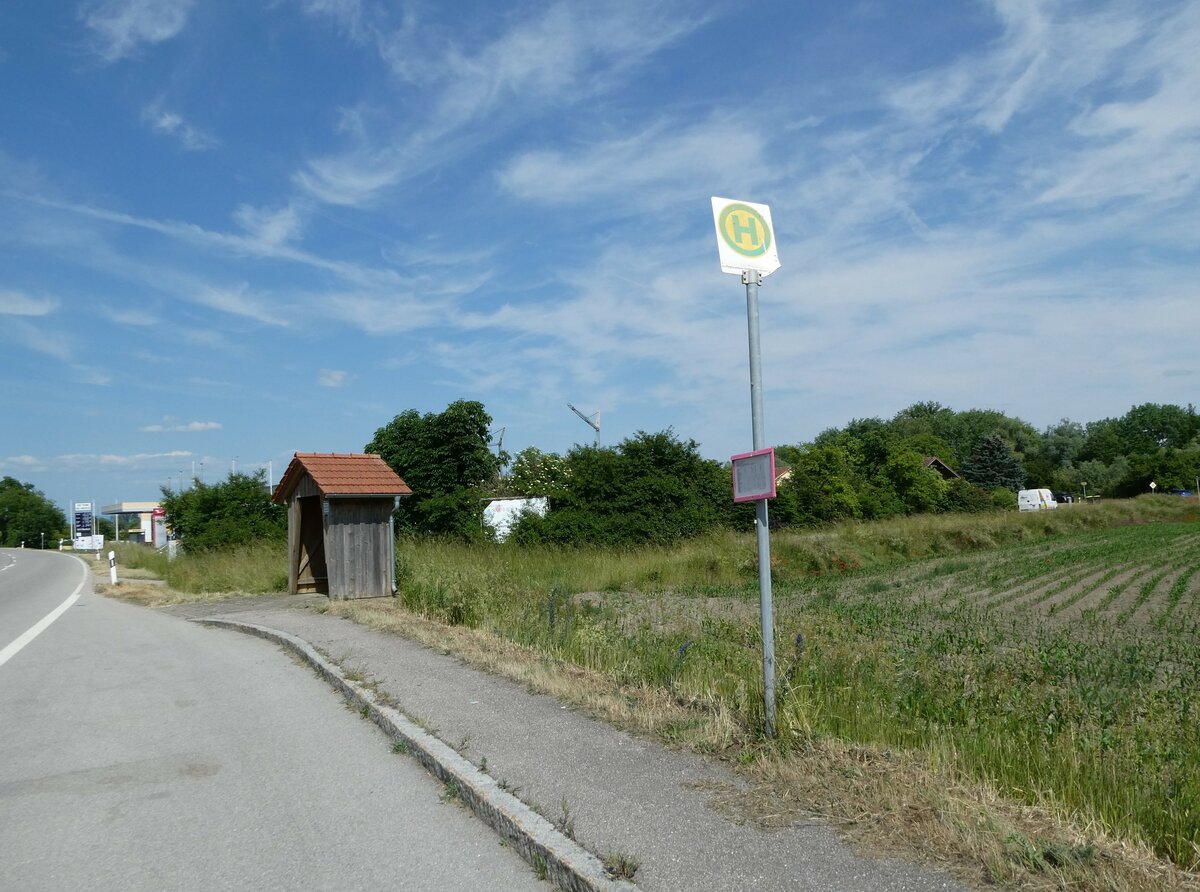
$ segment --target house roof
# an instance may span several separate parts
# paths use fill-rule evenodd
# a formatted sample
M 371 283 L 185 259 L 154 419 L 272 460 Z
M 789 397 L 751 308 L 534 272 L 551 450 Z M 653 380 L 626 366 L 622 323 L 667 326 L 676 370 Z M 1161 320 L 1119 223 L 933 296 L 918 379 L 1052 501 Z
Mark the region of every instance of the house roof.
M 939 458 L 935 456 L 926 456 L 923 460 L 924 467 L 928 469 L 932 469 L 936 471 L 946 480 L 958 478 L 961 476 Z
M 289 497 L 307 473 L 323 495 L 373 495 L 386 496 L 411 495 L 412 491 L 402 479 L 376 454 L 348 454 L 296 453 L 272 495 L 273 501 L 282 503 Z

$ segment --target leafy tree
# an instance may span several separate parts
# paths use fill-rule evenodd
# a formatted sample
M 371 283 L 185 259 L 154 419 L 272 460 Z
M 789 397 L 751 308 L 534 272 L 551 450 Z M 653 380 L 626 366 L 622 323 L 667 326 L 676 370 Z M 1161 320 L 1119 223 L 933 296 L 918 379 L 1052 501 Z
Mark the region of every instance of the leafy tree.
M 990 490 L 1002 488 L 1014 491 L 1023 489 L 1025 478 L 1024 471 L 1007 443 L 997 434 L 981 436 L 969 459 L 963 462 L 960 469 L 963 477 L 976 486 Z
M 939 403 L 932 401 L 917 402 L 898 413 L 891 422 L 891 428 L 901 439 L 927 434 L 944 439 L 954 435 L 957 425 L 957 413 Z
M 1018 418 L 1013 418 L 994 410 L 971 409 L 957 414 L 957 439 L 952 441 L 959 452 L 957 456 L 960 464 L 973 454 L 978 445 L 980 438 L 993 435 L 998 436 L 1019 459 L 1036 452 L 1040 443 L 1041 435 L 1033 426 Z
M 1073 491 L 1083 492 L 1083 483 L 1087 482 L 1087 492 L 1091 495 L 1115 495 L 1118 484 L 1128 477 L 1130 472 L 1128 459 L 1124 456 L 1117 456 L 1110 464 L 1097 459 L 1080 462 L 1070 478 L 1072 484 L 1069 488 Z
M 1174 490 L 1191 490 L 1200 474 L 1200 446 L 1182 450 L 1166 448 L 1149 453 L 1131 455 L 1125 463 L 1126 473 L 1108 488 L 1113 496 L 1130 497 L 1150 492 L 1150 482 L 1155 481 L 1158 493 L 1168 493 Z
M 927 513 L 942 510 L 946 488 L 945 482 L 939 473 L 924 466 L 923 455 L 907 448 L 894 452 L 884 467 L 882 475 L 905 506 L 906 513 Z
M 233 472 L 222 482 L 210 485 L 196 480 L 190 489 L 177 492 L 162 488 L 162 502 L 167 522 L 175 536 L 189 552 L 207 551 L 264 540 L 282 541 L 287 535 L 287 520 L 285 507 L 272 503 L 264 472 L 259 470 L 254 476 Z
M 378 430 L 365 448 L 366 452 L 379 454 L 405 481 L 413 491 L 413 495 L 403 500 L 395 515 L 398 529 L 437 534 L 454 534 L 469 537 L 482 535 L 479 501 L 483 486 L 494 479 L 507 461 L 507 456 L 494 454 L 490 449 L 492 419 L 480 402 L 460 400 L 450 404 L 443 412 L 422 415 L 415 410 L 406 411 Z
M 1115 425 L 1124 445 L 1124 454 L 1149 454 L 1164 448 L 1184 448 L 1200 430 L 1200 420 L 1191 404 L 1185 410 L 1177 406 L 1148 403 L 1133 407 Z
M 1056 466 L 1067 466 L 1075 462 L 1086 442 L 1087 436 L 1084 426 L 1063 417 L 1058 424 L 1049 426 L 1043 434 L 1037 453 L 1039 457 Z
M 1097 460 L 1107 465 L 1125 454 L 1125 445 L 1119 427 L 1119 422 L 1113 418 L 1086 423 L 1085 428 L 1086 439 L 1077 456 L 1079 461 L 1090 461 Z
M 977 513 L 989 510 L 994 506 L 991 495 L 986 491 L 970 483 L 966 479 L 956 478 L 945 482 L 945 491 L 943 499 L 943 507 L 945 511 L 950 512 Z
M 831 446 L 814 446 L 800 453 L 789 452 L 791 473 L 780 487 L 778 497 L 770 507 L 770 515 L 774 521 L 787 525 L 820 523 L 861 517 L 862 511 L 854 481 L 854 471 L 850 455 L 845 448 Z
M 15 547 L 23 542 L 28 546 L 40 547 L 43 540 L 57 544 L 56 539 L 68 535 L 68 523 L 62 512 L 45 495 L 30 484 L 21 482 L 10 476 L 5 476 L 0 482 L 0 545 Z
M 531 446 L 518 452 L 514 459 L 507 480 L 507 488 L 515 496 L 546 496 L 560 492 L 565 488 L 569 473 L 566 460 L 556 453 L 543 452 L 535 447 Z
M 1026 455 L 1023 464 L 1027 481 L 1059 490 L 1073 488 L 1062 480 L 1062 471 L 1071 468 L 1086 442 L 1086 435 L 1083 426 L 1064 418 L 1056 425 L 1048 427 L 1042 436 L 1035 451 Z
M 567 543 L 637 544 L 642 543 L 665 543 L 696 535 L 730 520 L 731 512 L 729 471 L 716 462 L 701 458 L 695 440 L 680 441 L 670 429 L 657 433 L 640 432 L 613 448 L 577 446 L 566 457 L 567 471 L 564 489 L 550 497 L 550 510 L 545 518 L 527 515 L 517 525 L 511 538 L 517 542 L 549 541 Z

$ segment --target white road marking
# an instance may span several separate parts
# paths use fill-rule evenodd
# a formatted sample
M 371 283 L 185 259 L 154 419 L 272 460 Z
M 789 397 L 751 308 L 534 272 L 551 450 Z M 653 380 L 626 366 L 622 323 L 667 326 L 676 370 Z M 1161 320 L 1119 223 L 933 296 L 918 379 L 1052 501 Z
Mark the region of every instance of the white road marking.
M 2 666 L 38 636 L 79 599 L 82 590 L 87 581 L 88 568 L 80 561 L 83 574 L 83 578 L 70 596 L 50 613 L 12 642 L 0 651 L 0 666 Z

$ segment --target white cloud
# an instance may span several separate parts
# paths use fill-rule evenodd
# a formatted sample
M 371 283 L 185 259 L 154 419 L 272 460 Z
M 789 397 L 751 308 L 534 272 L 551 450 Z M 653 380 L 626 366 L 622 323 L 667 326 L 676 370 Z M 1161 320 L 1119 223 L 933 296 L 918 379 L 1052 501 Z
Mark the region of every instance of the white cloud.
M 196 224 L 174 220 L 164 220 L 142 217 L 101 207 L 64 201 L 21 192 L 11 194 L 12 198 L 50 209 L 62 211 L 85 218 L 153 232 L 171 239 L 237 256 L 247 256 L 292 262 L 330 273 L 350 282 L 378 287 L 396 287 L 404 282 L 394 270 L 366 266 L 361 264 L 328 259 L 296 248 L 286 243 L 272 243 L 259 232 L 251 236 L 210 230 Z M 105 259 L 126 274 L 139 264 L 131 262 L 128 258 L 104 249 Z M 156 268 L 148 278 L 157 279 L 165 273 L 179 277 L 170 269 Z M 61 220 L 54 220 L 51 227 L 56 234 L 61 228 Z
M 355 42 L 362 42 L 368 38 L 367 19 L 361 0 L 301 0 L 301 7 L 306 14 L 324 17 L 330 19 Z
M 190 459 L 194 453 L 188 451 L 176 450 L 162 453 L 142 453 L 126 455 L 116 454 L 86 454 L 80 453 L 59 455 L 45 459 L 45 463 L 53 467 L 62 467 L 79 469 L 111 467 L 128 467 L 155 463 L 165 459 Z
M 160 323 L 156 315 L 143 308 L 127 307 L 114 307 L 102 304 L 98 306 L 98 311 L 111 321 L 121 325 L 141 328 L 152 327 Z
M 64 334 L 57 332 L 48 332 L 22 319 L 13 319 L 0 329 L 0 333 L 9 335 L 11 340 L 21 346 L 52 357 L 63 362 L 71 362 L 75 357 L 75 348 L 73 342 Z
M 277 327 L 287 327 L 288 323 L 277 308 L 270 306 L 264 298 L 249 293 L 249 286 L 244 283 L 232 288 L 202 286 L 192 296 L 194 302 L 225 313 L 250 319 Z
M 322 387 L 333 388 L 339 388 L 344 386 L 347 382 L 349 377 L 349 373 L 343 370 L 321 369 L 318 376 L 318 385 Z
M 21 455 L 10 456 L 0 459 L 0 468 L 7 468 L 11 467 L 22 468 L 32 468 L 41 467 L 45 461 L 34 456 L 25 454 Z
M 1129 96 L 1098 104 L 1079 113 L 1071 122 L 1071 131 L 1080 138 L 1079 146 L 1039 166 L 1038 179 L 1046 185 L 1038 200 L 1044 203 L 1065 202 L 1089 206 L 1116 198 L 1138 197 L 1157 202 L 1170 201 L 1195 192 L 1200 180 L 1196 159 L 1200 154 L 1200 67 L 1196 62 L 1196 48 L 1200 43 L 1200 8 L 1193 4 L 1166 21 L 1125 60 L 1124 71 Z
M 299 207 L 294 203 L 278 209 L 257 208 L 243 203 L 234 211 L 234 220 L 244 229 L 251 240 L 267 249 L 276 248 L 298 238 L 303 228 L 303 216 Z
M 168 432 L 173 433 L 189 433 L 216 430 L 224 428 L 220 422 L 212 421 L 201 421 L 181 422 L 169 417 L 160 424 L 153 424 L 142 426 L 139 430 L 143 432 L 154 433 Z
M 18 347 L 37 352 L 59 361 L 69 372 L 74 383 L 101 386 L 111 385 L 112 375 L 105 370 L 78 362 L 79 358 L 85 354 L 78 349 L 73 338 L 61 330 L 48 331 L 19 317 L 7 321 L 0 329 L 0 339 L 7 339 Z
M 0 290 L 0 315 L 33 316 L 41 316 L 49 314 L 56 310 L 58 306 L 58 301 L 51 298 L 35 298 L 21 292 L 6 290 Z
M 1039 0 L 992 0 L 1001 33 L 987 50 L 967 54 L 947 65 L 926 70 L 897 86 L 890 86 L 883 92 L 887 104 L 915 126 L 937 124 L 959 127 L 972 123 L 994 133 L 1005 130 L 1015 118 L 1049 97 L 1070 101 L 1076 93 L 1094 84 L 1125 48 L 1138 38 L 1141 26 L 1133 15 L 1098 7 L 1073 7 L 1069 4 Z M 932 140 L 936 131 L 926 134 Z
M 307 162 L 305 168 L 295 173 L 293 179 L 296 184 L 318 200 L 328 204 L 357 207 L 369 204 L 379 192 L 393 185 L 400 179 L 404 165 L 404 155 L 387 151 L 376 152 L 358 150 L 345 155 L 314 159 Z
M 97 39 L 97 53 L 109 63 L 134 55 L 142 44 L 157 44 L 177 36 L 184 28 L 195 0 L 89 0 L 80 6 L 79 14 L 86 25 L 94 31 Z
M 142 119 L 157 133 L 174 138 L 188 151 L 202 151 L 212 149 L 220 145 L 219 140 L 191 125 L 178 113 L 165 109 L 160 101 L 156 101 L 143 108 Z
M 375 33 L 382 57 L 428 92 L 420 123 L 396 122 L 374 141 L 356 127 L 354 144 L 343 153 L 311 159 L 293 177 L 294 183 L 320 201 L 334 205 L 365 206 L 376 200 L 380 193 L 481 141 L 516 128 L 557 108 L 581 104 L 621 83 L 645 60 L 708 22 L 706 16 L 683 12 L 675 3 L 621 0 L 601 5 L 552 3 L 519 20 L 500 36 L 480 47 L 463 47 L 451 37 L 422 33 L 410 13 L 399 30 Z M 339 19 L 346 22 L 350 7 L 337 2 L 316 4 L 326 15 L 340 10 Z
M 712 187 L 734 180 L 749 189 L 764 176 L 764 138 L 757 129 L 725 116 L 720 119 L 687 125 L 664 120 L 655 123 L 637 135 L 598 143 L 568 152 L 541 150 L 528 152 L 516 158 L 499 173 L 500 185 L 520 198 L 559 203 L 594 203 L 597 197 L 618 195 L 641 206 L 660 205 L 671 198 L 706 194 L 705 183 Z

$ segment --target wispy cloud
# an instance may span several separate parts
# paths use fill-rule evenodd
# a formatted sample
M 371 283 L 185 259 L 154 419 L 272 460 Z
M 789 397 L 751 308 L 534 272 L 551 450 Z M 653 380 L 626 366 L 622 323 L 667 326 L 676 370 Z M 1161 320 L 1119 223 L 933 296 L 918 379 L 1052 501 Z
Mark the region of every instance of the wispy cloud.
M 1042 166 L 1038 179 L 1047 184 L 1038 201 L 1092 206 L 1111 199 L 1137 197 L 1157 202 L 1173 200 L 1194 192 L 1200 183 L 1200 172 L 1195 159 L 1200 156 L 1200 67 L 1196 63 L 1196 47 L 1200 45 L 1200 7 L 1186 3 L 1181 11 L 1151 33 L 1126 62 L 1122 75 L 1123 97 L 1089 107 L 1072 119 L 1071 130 L 1080 140 L 1077 148 Z
M 216 148 L 220 143 L 216 138 L 198 129 L 184 119 L 179 113 L 166 109 L 160 101 L 156 101 L 143 108 L 142 118 L 154 132 L 176 139 L 185 150 L 192 151 L 202 151 Z
M 343 370 L 321 369 L 319 373 L 317 382 L 320 387 L 335 388 L 343 387 L 347 382 L 349 377 L 349 373 Z
M 0 340 L 7 340 L 17 349 L 31 350 L 59 361 L 74 383 L 106 387 L 112 383 L 112 375 L 105 370 L 79 361 L 87 353 L 78 348 L 75 339 L 62 330 L 49 331 L 22 318 L 18 317 L 7 321 L 0 329 Z
M 266 324 L 279 327 L 287 327 L 288 323 L 281 312 L 262 296 L 253 294 L 247 284 L 243 283 L 228 288 L 204 286 L 197 290 L 192 299 L 197 303 L 222 312 L 254 320 Z
M 115 307 L 101 304 L 98 309 L 103 316 L 111 321 L 121 325 L 141 328 L 152 327 L 158 324 L 160 320 L 155 314 L 143 308 L 137 308 Z
M 223 429 L 223 425 L 219 422 L 213 421 L 199 421 L 181 422 L 169 417 L 164 419 L 163 423 L 145 425 L 138 429 L 143 432 L 154 433 L 188 433 L 217 430 Z
M 184 449 L 160 453 L 117 454 L 79 453 L 57 455 L 44 459 L 45 464 L 51 467 L 77 468 L 130 467 L 145 464 L 154 464 L 166 460 L 190 459 L 194 454 Z
M 88 0 L 79 7 L 79 17 L 95 33 L 96 52 L 109 63 L 135 55 L 143 44 L 158 44 L 176 36 L 185 28 L 194 0 Z
M 13 319 L 0 328 L 0 332 L 7 334 L 12 342 L 26 348 L 64 362 L 70 362 L 75 358 L 76 350 L 73 341 L 62 332 L 49 332 L 23 319 Z
M 598 196 L 620 195 L 622 204 L 634 202 L 642 207 L 661 206 L 664 201 L 705 193 L 705 184 L 712 188 L 735 179 L 743 189 L 753 190 L 765 176 L 764 137 L 750 122 L 737 122 L 736 116 L 722 115 L 720 119 L 691 123 L 661 119 L 635 135 L 600 142 L 571 150 L 534 150 L 518 156 L 499 172 L 500 186 L 522 199 L 558 203 L 595 203 Z
M 298 206 L 293 203 L 277 209 L 259 208 L 244 204 L 238 206 L 234 213 L 234 219 L 245 231 L 251 241 L 260 245 L 266 250 L 278 247 L 292 241 L 298 237 L 303 229 L 304 215 Z
M 0 315 L 33 316 L 44 316 L 56 310 L 59 304 L 56 299 L 45 297 L 36 298 L 21 292 L 8 290 L 0 290 Z
M 432 42 L 429 33 L 417 33 L 411 14 L 400 28 L 374 35 L 382 57 L 428 92 L 428 112 L 416 123 L 405 121 L 372 139 L 363 129 L 353 129 L 353 144 L 341 153 L 311 159 L 293 176 L 297 186 L 324 203 L 352 206 L 367 206 L 382 192 L 481 141 L 522 126 L 528 120 L 564 106 L 579 104 L 620 84 L 645 60 L 708 22 L 706 16 L 684 15 L 676 4 L 623 1 L 596 6 L 562 3 L 549 4 L 517 21 L 499 37 L 479 47 L 464 47 L 450 34 Z M 356 4 L 334 3 L 341 21 L 361 21 Z M 329 3 L 316 3 L 309 8 L 329 15 Z
M 223 232 L 185 221 L 147 217 L 83 203 L 66 201 L 51 197 L 22 191 L 10 191 L 7 196 L 17 200 L 89 219 L 152 232 L 177 241 L 235 256 L 286 261 L 327 272 L 350 282 L 378 287 L 394 287 L 404 284 L 404 278 L 394 270 L 327 258 L 292 246 L 285 241 L 275 241 L 263 236 L 272 234 L 265 222 L 268 212 L 253 210 L 242 204 L 234 215 L 239 224 L 250 229 L 250 234 Z M 302 216 L 299 211 L 284 210 L 283 227 L 276 221 L 276 234 L 294 223 L 294 229 L 287 234 L 292 238 L 301 225 Z M 296 213 L 296 218 L 290 224 L 288 214 Z

